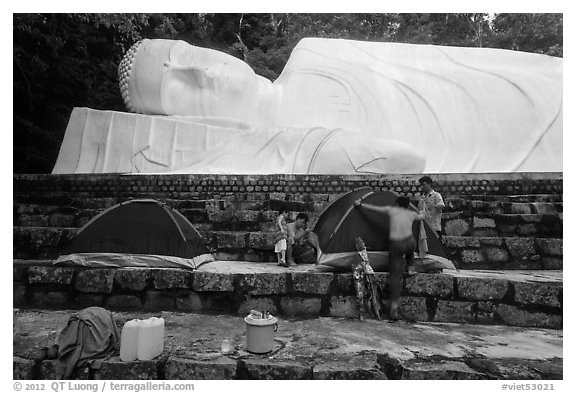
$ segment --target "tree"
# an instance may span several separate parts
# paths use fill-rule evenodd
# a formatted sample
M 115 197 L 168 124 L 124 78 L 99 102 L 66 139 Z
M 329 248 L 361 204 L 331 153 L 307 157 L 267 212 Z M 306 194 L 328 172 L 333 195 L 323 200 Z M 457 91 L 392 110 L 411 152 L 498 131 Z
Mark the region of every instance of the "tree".
M 494 46 L 500 48 L 545 54 L 562 57 L 563 51 L 563 14 L 527 14 L 497 14 L 493 22 L 494 40 Z

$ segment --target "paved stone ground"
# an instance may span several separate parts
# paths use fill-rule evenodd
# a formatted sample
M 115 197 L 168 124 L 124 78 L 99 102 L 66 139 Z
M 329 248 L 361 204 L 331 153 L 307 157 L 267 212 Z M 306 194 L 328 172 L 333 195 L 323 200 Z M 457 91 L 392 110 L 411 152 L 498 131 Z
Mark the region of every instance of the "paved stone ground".
M 106 361 L 100 370 L 87 372 L 76 378 L 131 379 L 563 379 L 563 331 L 514 327 L 439 323 L 415 323 L 368 320 L 362 321 L 334 318 L 294 319 L 280 318 L 273 351 L 265 355 L 254 355 L 246 351 L 245 323 L 242 317 L 227 315 L 209 315 L 166 312 L 159 313 L 115 312 L 114 316 L 120 330 L 127 319 L 161 316 L 166 320 L 165 349 L 163 356 L 149 362 L 121 363 L 117 357 Z M 19 315 L 13 342 L 14 379 L 53 379 L 53 361 L 44 361 L 42 365 L 32 366 L 34 355 L 39 348 L 55 343 L 56 337 L 74 311 L 48 311 L 22 310 Z M 232 340 L 233 350 L 227 357 L 220 353 L 221 340 L 225 338 Z M 205 267 L 224 268 L 226 264 Z M 257 268 L 252 264 L 247 264 L 246 268 Z

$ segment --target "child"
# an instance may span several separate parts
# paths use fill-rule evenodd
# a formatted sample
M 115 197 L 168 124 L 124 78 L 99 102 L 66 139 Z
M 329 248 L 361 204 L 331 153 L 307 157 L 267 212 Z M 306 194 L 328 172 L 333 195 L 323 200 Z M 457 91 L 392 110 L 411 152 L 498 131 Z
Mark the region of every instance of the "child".
M 284 238 L 276 242 L 275 249 L 277 256 L 278 260 L 277 265 L 280 266 L 288 266 L 286 263 L 286 257 L 287 241 L 285 236 Z M 277 228 L 282 234 L 287 235 L 287 224 L 286 219 L 288 215 L 288 212 L 286 208 L 280 208 L 279 215 L 276 222 L 277 224 Z

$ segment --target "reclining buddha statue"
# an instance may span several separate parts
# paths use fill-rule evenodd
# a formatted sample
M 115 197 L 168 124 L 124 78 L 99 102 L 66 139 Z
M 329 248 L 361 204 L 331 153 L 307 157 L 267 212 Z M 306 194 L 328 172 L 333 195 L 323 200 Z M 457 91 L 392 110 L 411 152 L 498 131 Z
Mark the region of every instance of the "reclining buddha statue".
M 256 74 L 248 64 L 225 53 L 174 40 L 144 39 L 128 50 L 119 67 L 120 90 L 129 112 L 102 111 L 83 108 L 73 110 L 53 173 L 182 173 L 253 174 L 472 173 L 491 172 L 562 171 L 562 59 L 536 54 L 497 49 L 469 48 L 312 38 L 305 38 L 298 43 L 278 79 L 272 82 Z

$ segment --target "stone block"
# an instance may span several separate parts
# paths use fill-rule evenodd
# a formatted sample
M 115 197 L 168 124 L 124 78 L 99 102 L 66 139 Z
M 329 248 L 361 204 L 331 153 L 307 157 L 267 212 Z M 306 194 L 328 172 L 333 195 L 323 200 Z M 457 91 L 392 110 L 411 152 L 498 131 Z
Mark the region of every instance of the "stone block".
M 537 225 L 533 224 L 524 224 L 518 226 L 518 234 L 521 236 L 525 236 L 534 235 L 538 233 Z
M 115 272 L 114 281 L 117 288 L 124 289 L 132 291 L 141 291 L 145 289 L 148 283 L 148 280 L 150 276 L 150 269 L 146 268 L 139 268 L 135 269 L 119 269 Z
M 226 357 L 223 357 L 207 361 L 203 361 L 179 358 L 174 357 L 170 357 L 166 364 L 166 380 L 230 380 L 236 378 L 237 368 L 237 362 Z
M 562 329 L 563 322 L 562 315 L 556 314 L 551 314 L 540 312 L 527 311 L 511 305 L 505 304 L 499 304 L 495 311 L 496 316 L 505 323 L 510 325 L 524 327 L 548 328 L 555 329 Z
M 151 273 L 153 280 L 153 288 L 160 290 L 165 289 L 183 288 L 184 289 L 190 288 L 192 284 L 193 273 L 189 270 L 177 269 L 153 269 Z
M 236 210 L 234 217 L 234 218 L 240 222 L 245 223 L 254 223 L 258 221 L 259 220 L 260 212 L 256 210 Z
M 248 247 L 250 248 L 262 250 L 273 250 L 275 245 L 275 232 L 250 232 L 248 239 Z
M 240 253 L 236 253 L 222 252 L 218 251 L 215 256 L 217 260 L 224 261 L 237 261 L 242 260 L 241 254 Z
M 532 208 L 534 213 L 539 214 L 555 214 L 558 212 L 556 208 L 553 203 L 537 202 L 533 202 L 535 203 L 531 203 Z
M 461 259 L 463 263 L 470 264 L 480 263 L 484 261 L 484 257 L 482 251 L 480 250 L 470 249 L 466 249 L 461 251 Z
M 258 274 L 241 274 L 239 282 L 239 288 L 243 291 L 250 295 L 259 295 L 282 294 L 288 293 L 287 274 L 269 273 L 260 273 Z
M 30 380 L 34 379 L 33 370 L 34 372 L 34 362 L 35 361 L 15 356 L 13 356 L 13 380 Z
M 490 301 L 479 301 L 477 307 L 476 318 L 476 322 L 480 324 L 494 324 L 495 322 L 494 316 L 496 308 L 496 304 Z
M 426 297 L 403 297 L 400 305 L 399 310 L 401 317 L 405 318 L 409 320 L 420 321 L 428 321 L 429 319 L 426 301 Z
M 525 259 L 537 254 L 534 239 L 528 238 L 508 237 L 510 238 L 505 238 L 505 243 L 513 259 Z
M 27 276 L 28 272 L 27 274 L 29 268 L 24 266 L 13 266 L 13 281 L 16 282 L 28 282 Z
M 230 292 L 234 290 L 234 274 L 217 273 L 196 271 L 194 273 L 194 277 L 192 287 L 194 291 L 203 292 L 203 291 L 218 292 Z
M 530 214 L 532 213 L 531 206 L 529 203 L 511 203 L 510 210 L 512 214 Z
M 246 300 L 241 303 L 236 314 L 240 315 L 245 316 L 249 314 L 251 309 L 258 310 L 262 311 L 267 310 L 273 315 L 277 314 L 277 308 L 275 303 L 273 299 L 268 297 L 252 297 L 248 296 Z
M 26 304 L 26 294 L 27 290 L 25 285 L 21 283 L 17 282 L 13 282 L 13 305 L 14 307 L 18 307 L 22 306 Z
M 490 228 L 475 228 L 472 233 L 473 236 L 478 237 L 493 237 L 498 235 L 498 233 L 496 229 Z
M 144 307 L 141 299 L 139 296 L 131 295 L 119 295 L 112 295 L 106 299 L 106 307 L 110 309 L 119 310 L 140 310 Z
M 376 359 L 370 362 L 362 361 L 358 361 L 359 356 L 352 359 L 337 361 L 332 361 L 324 362 L 314 365 L 313 370 L 313 380 L 387 380 L 386 376 L 380 369 Z
M 49 226 L 54 227 L 74 227 L 75 221 L 76 216 L 71 214 L 53 213 L 55 214 L 50 215 L 49 222 Z
M 319 316 L 321 311 L 321 307 L 322 303 L 320 298 L 314 297 L 306 298 L 294 296 L 285 296 L 280 299 L 280 312 L 285 315 L 290 316 Z
M 478 372 L 471 368 L 463 362 L 443 360 L 439 361 L 435 360 L 426 361 L 425 359 L 420 361 L 407 362 L 402 365 L 402 369 L 401 380 L 480 380 L 486 378 L 484 374 Z
M 36 307 L 40 308 L 44 307 L 51 308 L 57 307 L 58 308 L 67 308 L 69 305 L 68 292 L 52 291 L 48 292 L 32 292 L 29 297 L 31 304 Z
M 298 362 L 292 361 L 280 361 L 269 359 L 248 359 L 246 360 L 240 360 L 238 367 L 238 379 L 249 380 L 307 380 L 312 379 L 312 368 L 305 366 Z
M 358 305 L 356 297 L 352 296 L 332 296 L 330 303 L 330 317 L 353 318 L 357 318 L 359 315 Z
M 146 296 L 144 308 L 146 310 L 157 311 L 164 310 L 162 311 L 175 310 L 175 296 L 172 294 L 165 291 L 147 291 Z
M 217 244 L 219 249 L 241 249 L 246 247 L 246 239 L 248 236 L 248 234 L 243 232 L 217 232 L 215 233 Z
M 484 253 L 487 260 L 491 262 L 506 262 L 509 260 L 509 256 L 508 252 L 504 249 L 499 247 L 487 247 L 484 249 Z
M 475 237 L 455 236 L 446 236 L 442 238 L 444 243 L 447 248 L 454 248 L 458 249 L 465 248 L 480 248 L 480 242 L 479 238 Z
M 517 303 L 529 305 L 539 305 L 559 308 L 562 304 L 560 299 L 562 298 L 563 290 L 562 285 L 556 284 L 550 284 L 539 282 L 512 282 L 514 289 L 514 299 Z
M 498 300 L 503 299 L 509 289 L 509 283 L 507 280 L 499 279 L 475 277 L 456 277 L 456 284 L 458 293 L 458 297 L 470 300 Z
M 329 293 L 330 287 L 334 274 L 330 273 L 320 273 L 298 272 L 290 273 L 292 285 L 292 292 L 323 295 Z
M 563 255 L 563 239 L 537 238 L 539 239 L 535 239 L 536 243 L 541 254 L 549 256 L 562 257 Z
M 334 295 L 343 295 L 352 293 L 354 291 L 353 284 L 353 278 L 351 273 L 347 273 L 345 274 L 334 274 L 332 281 L 331 293 Z
M 75 287 L 78 291 L 88 293 L 112 293 L 115 271 L 114 269 L 91 269 L 87 270 L 80 270 L 77 275 L 75 283 Z
M 176 310 L 186 312 L 197 312 L 202 310 L 203 305 L 202 300 L 198 294 L 191 291 L 188 295 L 175 297 L 175 304 Z
M 94 306 L 102 306 L 104 299 L 104 295 L 100 294 L 90 293 L 78 293 L 75 298 L 75 303 L 83 308 Z
M 499 247 L 504 245 L 504 239 L 500 237 L 495 237 L 491 236 L 489 237 L 480 237 L 479 239 L 480 247 L 485 247 L 492 246 Z
M 148 380 L 159 379 L 158 370 L 158 360 L 154 359 L 147 361 L 122 362 L 119 357 L 115 357 L 108 360 L 104 360 L 99 370 L 94 370 L 95 379 L 106 380 Z
M 457 219 L 453 220 L 445 222 L 445 232 L 447 236 L 464 236 L 468 234 L 470 229 L 469 223 L 462 219 Z
M 425 295 L 437 297 L 451 297 L 454 291 L 454 277 L 449 275 L 439 274 L 416 274 L 411 276 L 407 276 L 405 279 L 405 286 L 408 293 L 414 295 Z
M 28 270 L 28 282 L 32 284 L 51 284 L 70 285 L 72 281 L 74 273 L 74 268 L 62 268 L 43 266 L 31 266 Z
M 563 268 L 563 258 L 551 257 L 542 257 L 541 264 L 542 262 L 542 266 L 544 269 L 553 270 L 562 270 Z
M 481 218 L 474 216 L 473 219 L 473 227 L 476 228 L 496 228 L 496 225 L 494 219 L 490 218 Z
M 436 322 L 468 323 L 474 323 L 474 314 L 473 310 L 474 304 L 473 302 L 457 301 L 449 301 L 439 300 L 433 320 Z

